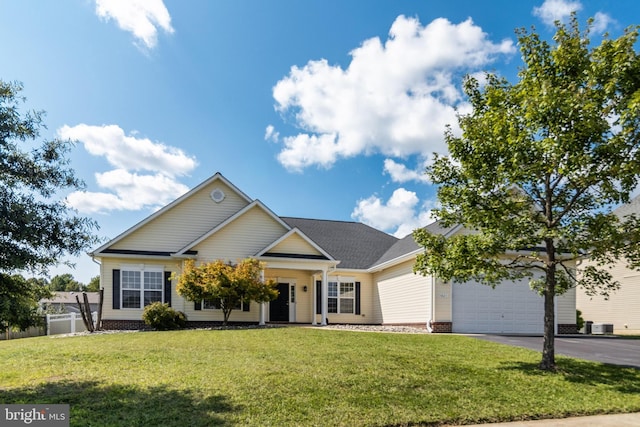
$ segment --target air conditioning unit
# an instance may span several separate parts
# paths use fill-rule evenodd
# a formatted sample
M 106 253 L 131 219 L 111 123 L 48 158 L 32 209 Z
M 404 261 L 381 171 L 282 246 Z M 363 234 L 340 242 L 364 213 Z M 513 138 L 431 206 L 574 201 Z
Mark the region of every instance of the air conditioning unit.
M 603 323 L 593 323 L 592 327 L 591 328 L 591 333 L 594 335 L 613 334 L 613 324 Z

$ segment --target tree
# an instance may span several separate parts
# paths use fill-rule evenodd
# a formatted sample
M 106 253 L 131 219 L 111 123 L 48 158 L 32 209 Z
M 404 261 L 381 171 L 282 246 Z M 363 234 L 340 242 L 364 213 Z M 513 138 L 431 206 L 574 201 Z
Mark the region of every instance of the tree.
M 21 330 L 25 330 L 32 326 L 38 326 L 40 319 L 38 315 L 39 300 L 43 298 L 47 298 L 51 296 L 51 292 L 36 279 L 32 279 L 26 280 L 22 275 L 11 275 L 0 273 L 0 332 L 4 332 L 9 328 L 17 328 Z
M 22 116 L 18 108 L 26 100 L 18 95 L 23 87 L 18 83 L 7 83 L 0 80 L 0 272 L 27 270 L 46 271 L 47 267 L 58 264 L 64 255 L 78 255 L 97 241 L 92 231 L 98 227 L 94 221 L 76 215 L 75 211 L 58 195 L 60 191 L 82 189 L 83 183 L 75 177 L 66 155 L 74 144 L 68 140 L 55 139 L 44 141 L 39 147 L 35 141 L 40 137 L 40 130 L 44 128 L 42 111 L 28 111 Z
M 247 304 L 253 301 L 260 303 L 271 301 L 277 297 L 278 293 L 275 282 L 271 280 L 265 282 L 261 277 L 261 273 L 264 267 L 263 263 L 251 258 L 247 258 L 235 265 L 218 260 L 196 266 L 193 260 L 186 260 L 182 273 L 177 276 L 178 281 L 176 289 L 178 294 L 191 301 L 198 301 L 207 300 L 218 306 L 222 310 L 224 319 L 222 324 L 226 325 L 232 310 L 238 307 L 243 303 Z
M 414 231 L 415 240 L 426 250 L 416 258 L 415 270 L 424 274 L 434 274 L 445 280 L 464 281 L 474 279 L 493 286 L 507 279 L 529 278 L 531 287 L 544 297 L 544 341 L 540 369 L 555 370 L 554 337 L 554 297 L 580 285 L 589 293 L 607 294 L 617 287 L 606 265 L 623 257 L 634 266 L 640 265 L 640 222 L 634 217 L 619 219 L 609 212 L 611 207 L 629 200 L 630 194 L 637 186 L 640 172 L 640 59 L 634 48 L 639 29 L 630 27 L 615 41 L 606 37 L 594 48 L 589 39 L 590 21 L 582 34 L 574 14 L 568 26 L 557 22 L 553 46 L 542 40 L 534 31 L 517 30 L 524 66 L 520 69 L 518 82 L 512 85 L 503 78 L 488 74 L 484 86 L 472 77 L 465 78 L 464 89 L 473 108 L 471 113 L 458 116 L 462 135 L 457 137 L 449 127 L 445 135 L 450 155 L 437 157 L 426 173 L 438 187 L 438 199 L 441 205 L 435 212 L 445 226 L 460 224 L 475 232 L 446 239 L 423 230 Z M 573 267 L 576 259 L 589 255 L 597 266 L 587 268 L 578 278 Z M 534 271 L 542 272 L 542 279 L 534 279 Z
M 69 273 L 54 276 L 51 280 L 49 286 L 52 291 L 77 292 L 83 290 L 84 286 L 79 282 L 74 279 L 73 275 Z
M 98 292 L 100 289 L 100 277 L 101 276 L 97 275 L 91 278 L 89 284 L 84 289 L 88 292 Z

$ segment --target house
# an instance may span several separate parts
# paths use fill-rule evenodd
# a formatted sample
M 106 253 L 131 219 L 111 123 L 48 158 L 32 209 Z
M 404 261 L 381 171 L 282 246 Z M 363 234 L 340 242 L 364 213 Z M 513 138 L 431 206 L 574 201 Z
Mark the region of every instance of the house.
M 52 309 L 61 313 L 80 313 L 76 299 L 76 295 L 79 297 L 81 302 L 84 303 L 82 292 L 54 292 L 52 298 L 42 299 L 38 302 L 43 310 Z M 87 295 L 91 312 L 94 312 L 98 310 L 99 298 L 99 292 L 87 292 Z
M 250 198 L 217 172 L 206 181 L 89 254 L 100 263 L 100 281 L 104 290 L 103 327 L 114 329 L 140 328 L 143 306 L 155 301 L 163 301 L 186 314 L 191 325 L 210 325 L 222 321 L 222 312 L 207 301 L 189 302 L 178 295 L 171 273 L 179 273 L 183 262 L 188 259 L 204 262 L 220 259 L 232 262 L 252 256 L 265 263 L 264 277 L 278 282 L 279 298 L 267 304 L 247 304 L 232 312 L 230 322 L 287 322 L 325 325 L 331 323 L 413 325 L 439 332 L 492 333 L 523 333 L 540 334 L 543 330 L 543 301 L 525 282 L 503 284 L 494 289 L 476 283 L 454 284 L 412 273 L 415 258 L 422 250 L 410 236 L 399 239 L 361 223 L 353 222 L 280 217 L 261 202 Z M 558 298 L 557 320 L 559 332 L 575 332 L 575 293 L 571 292 Z M 459 227 L 443 228 L 436 222 L 428 227 L 432 231 L 449 236 L 464 231 Z
M 587 321 L 598 323 L 613 324 L 613 332 L 617 334 L 640 334 L 640 271 L 628 269 L 625 261 L 621 261 L 611 266 L 610 272 L 615 280 L 620 283 L 620 288 L 614 292 L 606 299 L 602 296 L 590 296 L 582 291 L 577 292 L 576 306 L 582 313 L 582 317 Z M 640 215 L 640 196 L 637 196 L 628 203 L 616 209 L 612 212 L 620 218 L 633 214 Z M 578 265 L 578 271 L 589 264 L 588 260 Z

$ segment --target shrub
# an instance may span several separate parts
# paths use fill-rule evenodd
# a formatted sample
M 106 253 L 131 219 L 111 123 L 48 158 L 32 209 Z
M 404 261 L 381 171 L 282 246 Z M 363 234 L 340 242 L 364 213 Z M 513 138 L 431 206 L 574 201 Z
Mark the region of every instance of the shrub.
M 171 330 L 185 328 L 187 319 L 186 315 L 182 312 L 175 310 L 168 305 L 160 302 L 155 302 L 145 307 L 142 318 L 146 325 L 148 325 L 157 330 Z
M 582 316 L 582 312 L 580 310 L 576 310 L 576 319 L 577 329 L 580 331 L 584 326 L 585 322 Z

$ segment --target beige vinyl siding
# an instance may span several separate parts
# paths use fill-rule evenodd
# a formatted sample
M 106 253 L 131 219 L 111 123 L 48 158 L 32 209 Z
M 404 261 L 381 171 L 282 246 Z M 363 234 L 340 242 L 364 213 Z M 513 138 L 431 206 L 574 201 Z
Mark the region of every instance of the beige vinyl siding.
M 246 200 L 238 195 L 221 181 L 217 180 L 157 217 L 111 246 L 110 249 L 120 249 L 162 251 L 176 251 L 206 233 L 244 207 L 248 204 Z M 211 192 L 216 188 L 222 190 L 226 196 L 222 202 L 216 204 L 210 197 Z
M 269 250 L 269 252 L 276 253 L 292 254 L 315 255 L 321 255 L 321 252 L 316 249 L 300 236 L 297 234 L 292 234 L 287 238 L 283 241 L 279 243 L 274 247 Z
M 198 254 L 198 260 L 202 262 L 220 259 L 233 262 L 254 255 L 282 236 L 286 231 L 285 227 L 257 205 L 194 247 Z
M 103 319 L 112 320 L 142 320 L 143 309 L 113 309 L 113 269 L 122 270 L 123 266 L 146 266 L 161 267 L 164 271 L 179 272 L 179 263 L 169 261 L 165 262 L 159 261 L 136 260 L 126 259 L 104 258 L 101 264 L 100 282 L 104 290 Z M 171 299 L 173 308 L 180 311 L 183 311 L 185 301 L 176 293 L 174 280 L 171 287 L 172 291 Z
M 452 287 L 451 282 L 444 282 L 440 279 L 436 279 L 435 284 L 434 312 L 433 317 L 433 322 L 452 322 Z
M 576 324 L 576 288 L 571 288 L 565 293 L 557 297 L 556 303 L 557 305 L 557 324 Z
M 614 327 L 614 333 L 640 334 L 640 272 L 625 268 L 627 263 L 621 262 L 614 265 L 611 272 L 615 280 L 619 281 L 620 289 L 611 293 L 608 300 L 601 296 L 587 296 L 583 289 L 578 289 L 576 297 L 577 301 L 577 308 L 582 311 L 582 317 L 587 321 L 592 321 L 596 323 L 612 323 Z M 587 266 L 587 262 L 581 267 Z
M 296 317 L 295 321 L 298 323 L 311 323 L 313 310 L 313 299 L 314 291 L 312 274 L 308 271 L 280 269 L 267 269 L 265 272 L 265 278 L 274 280 L 277 283 L 294 283 L 296 288 Z M 307 291 L 302 290 L 307 285 Z
M 379 311 L 376 316 L 380 323 L 387 324 L 412 323 L 421 323 L 425 324 L 431 319 L 431 277 L 426 277 L 412 272 L 414 261 L 410 260 L 376 274 L 374 279 L 379 301 Z

